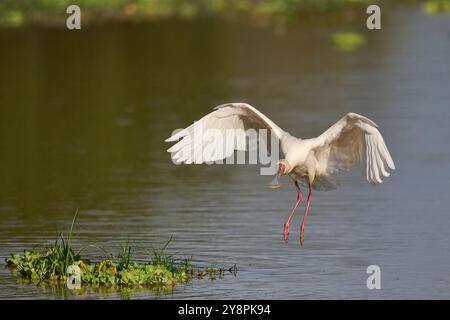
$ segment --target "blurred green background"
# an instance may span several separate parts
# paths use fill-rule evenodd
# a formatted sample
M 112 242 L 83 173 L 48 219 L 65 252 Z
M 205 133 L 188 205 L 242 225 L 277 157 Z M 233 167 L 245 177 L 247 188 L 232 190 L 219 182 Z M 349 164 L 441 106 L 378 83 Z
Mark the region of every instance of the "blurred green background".
M 0 26 L 17 27 L 26 24 L 33 24 L 59 26 L 63 26 L 67 7 L 73 3 L 81 7 L 83 19 L 83 25 L 113 21 L 130 21 L 157 20 L 170 18 L 189 19 L 204 16 L 222 16 L 246 18 L 260 24 L 268 24 L 283 25 L 290 21 L 313 14 L 337 14 L 355 15 L 355 10 L 359 10 L 370 4 L 391 4 L 399 2 L 408 3 L 421 3 L 424 11 L 430 15 L 445 13 L 450 13 L 450 0 L 412 0 L 392 1 L 380 0 L 376 1 L 362 0 L 229 0 L 80 0 L 76 1 L 68 0 L 1 0 L 0 5 Z
M 116 19 L 156 19 L 170 17 L 192 18 L 200 15 L 223 14 L 244 14 L 263 19 L 309 12 L 317 12 L 332 11 L 351 6 L 356 6 L 369 2 L 365 0 L 242 0 L 238 1 L 218 0 L 81 0 L 77 1 L 67 0 L 26 0 L 22 1 L 10 0 L 1 1 L 0 7 L 3 23 L 20 24 L 24 22 L 39 22 L 50 21 L 65 14 L 65 9 L 72 4 L 78 4 L 89 20 L 94 16 L 103 20 Z
M 365 5 L 380 3 L 384 1 L 352 0 L 241 0 L 237 1 L 219 0 L 80 0 L 76 1 L 68 0 L 1 0 L 0 5 L 0 24 L 4 26 L 19 26 L 25 23 L 52 24 L 62 25 L 63 21 L 59 18 L 65 15 L 66 8 L 72 4 L 79 5 L 82 10 L 84 23 L 101 22 L 113 20 L 143 20 L 176 17 L 184 19 L 191 19 L 198 16 L 211 15 L 247 16 L 256 21 L 264 23 L 271 22 L 282 23 L 303 14 L 320 13 L 334 13 L 346 9 L 348 15 L 348 8 L 360 8 Z M 430 0 L 426 1 L 408 0 L 402 2 L 423 2 L 424 9 L 431 14 L 450 12 L 450 0 Z

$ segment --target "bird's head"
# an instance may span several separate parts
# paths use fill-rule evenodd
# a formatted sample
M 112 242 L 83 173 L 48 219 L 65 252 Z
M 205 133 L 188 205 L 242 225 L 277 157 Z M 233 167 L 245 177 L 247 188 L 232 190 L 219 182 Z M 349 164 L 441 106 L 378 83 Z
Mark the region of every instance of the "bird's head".
M 278 167 L 277 172 L 273 180 L 269 183 L 269 187 L 272 188 L 278 188 L 282 185 L 279 182 L 279 178 L 283 175 L 284 175 L 290 172 L 291 171 L 291 167 L 288 161 L 284 159 L 279 161 L 278 162 Z

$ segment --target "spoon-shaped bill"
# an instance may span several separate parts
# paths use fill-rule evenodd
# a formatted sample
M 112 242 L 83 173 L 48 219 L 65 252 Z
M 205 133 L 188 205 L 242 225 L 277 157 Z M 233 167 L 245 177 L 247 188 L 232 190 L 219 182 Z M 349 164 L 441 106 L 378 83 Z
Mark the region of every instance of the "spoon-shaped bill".
M 279 188 L 281 185 L 279 181 L 280 178 L 283 174 L 285 170 L 285 165 L 279 161 L 277 173 L 276 174 L 272 181 L 268 184 L 269 187 L 273 189 Z
M 276 175 L 275 176 L 271 182 L 269 182 L 268 186 L 273 189 L 279 188 L 282 185 L 279 182 L 279 178 L 278 174 Z

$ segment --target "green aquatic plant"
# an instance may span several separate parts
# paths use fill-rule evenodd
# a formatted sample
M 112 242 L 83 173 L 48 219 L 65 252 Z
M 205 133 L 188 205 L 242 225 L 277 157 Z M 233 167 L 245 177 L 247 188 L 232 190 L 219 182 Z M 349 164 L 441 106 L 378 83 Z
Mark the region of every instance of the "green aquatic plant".
M 77 254 L 72 246 L 74 227 L 78 214 L 78 210 L 74 216 L 67 234 L 61 233 L 56 241 L 44 254 L 33 251 L 24 250 L 23 254 L 13 254 L 6 260 L 7 266 L 17 274 L 35 284 L 46 282 L 58 284 L 67 280 L 68 276 L 78 276 L 82 285 L 101 286 L 145 286 L 161 288 L 170 288 L 178 284 L 185 283 L 195 277 L 200 279 L 207 275 L 212 279 L 223 276 L 224 268 L 193 269 L 190 259 L 177 260 L 167 253 L 167 248 L 172 240 L 172 236 L 161 248 L 152 247 L 152 251 L 147 251 L 149 255 L 147 262 L 137 263 L 132 261 L 133 250 L 128 240 L 122 244 L 117 257 L 112 254 L 105 254 L 105 259 L 93 264 L 90 260 L 80 258 L 81 249 Z
M 60 280 L 65 281 L 67 278 L 67 274 L 73 274 L 75 269 L 80 276 L 81 284 L 98 286 L 99 285 L 106 285 L 110 286 L 121 285 L 162 286 L 171 287 L 179 283 L 183 283 L 188 281 L 190 277 L 187 271 L 182 266 L 178 267 L 174 266 L 170 269 L 162 265 L 156 265 L 148 263 L 130 263 L 125 267 L 110 260 L 104 260 L 97 263 L 90 263 L 85 260 L 79 260 L 68 266 L 67 271 L 61 274 L 58 262 L 54 255 L 54 249 L 50 248 L 46 254 L 41 254 L 36 252 L 24 250 L 24 255 L 14 254 L 6 260 L 7 264 L 19 274 L 23 277 L 28 279 L 33 283 L 38 284 L 44 281 L 55 281 Z
M 80 260 L 79 254 L 76 254 L 72 246 L 72 238 L 73 230 L 78 214 L 78 209 L 72 219 L 72 223 L 67 234 L 61 233 L 53 245 L 48 250 L 46 254 L 42 254 L 32 251 L 25 250 L 23 256 L 14 253 L 10 258 L 6 259 L 7 264 L 14 267 L 21 275 L 35 282 L 39 282 L 45 280 L 64 280 L 66 276 L 66 271 L 68 267 L 78 260 Z
M 79 260 L 79 255 L 74 253 L 71 241 L 72 241 L 73 229 L 77 219 L 78 215 L 78 208 L 73 217 L 71 225 L 66 237 L 62 232 L 59 237 L 60 243 L 58 246 L 58 239 L 53 247 L 57 255 L 56 256 L 56 261 L 60 261 L 63 262 L 59 264 L 60 268 L 60 274 L 64 274 L 69 266 L 73 264 L 75 260 Z
M 353 32 L 338 32 L 331 35 L 331 40 L 336 49 L 340 51 L 348 52 L 356 50 L 363 46 L 368 42 L 365 36 L 361 34 Z
M 119 261 L 117 266 L 119 270 L 123 270 L 128 268 L 130 264 L 132 255 L 132 249 L 130 245 L 129 244 L 129 239 L 127 239 L 127 241 L 123 244 L 121 246 L 121 251 L 119 254 Z
M 167 242 L 160 248 L 156 248 L 152 246 L 151 247 L 152 251 L 151 252 L 147 251 L 149 255 L 150 263 L 154 265 L 159 265 L 163 266 L 168 269 L 171 270 L 177 265 L 173 257 L 173 256 L 166 254 L 166 250 L 173 238 L 172 235 Z M 187 261 L 186 263 L 185 261 L 184 265 L 188 265 Z

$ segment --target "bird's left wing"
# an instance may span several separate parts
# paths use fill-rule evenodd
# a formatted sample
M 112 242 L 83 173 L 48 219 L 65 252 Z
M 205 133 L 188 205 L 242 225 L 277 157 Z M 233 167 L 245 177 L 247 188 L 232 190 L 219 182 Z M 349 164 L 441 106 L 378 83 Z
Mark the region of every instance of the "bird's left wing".
M 394 163 L 384 141 L 384 140 L 375 123 L 366 117 L 353 113 L 348 113 L 336 123 L 316 138 L 311 139 L 312 147 L 319 162 L 320 170 L 329 174 L 332 174 L 342 170 L 349 170 L 353 165 L 362 164 L 365 170 L 366 179 L 373 184 L 377 184 L 382 183 L 382 179 L 389 176 L 389 169 L 395 169 Z
M 279 140 L 286 133 L 268 118 L 255 108 L 248 104 L 244 103 L 228 103 L 217 106 L 214 111 L 208 114 L 190 126 L 182 130 L 164 141 L 171 142 L 182 139 L 166 151 L 171 153 L 172 158 L 175 163 L 197 164 L 204 163 L 213 162 L 227 158 L 234 154 L 234 150 L 247 151 L 247 146 L 245 132 L 249 129 L 266 129 L 268 133 L 268 141 L 273 133 Z

